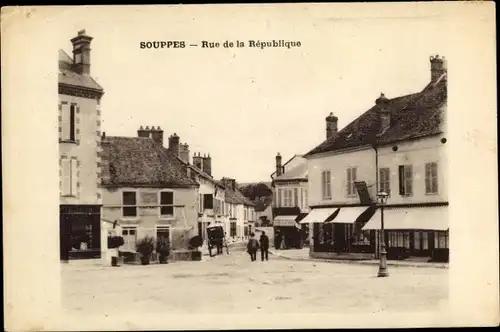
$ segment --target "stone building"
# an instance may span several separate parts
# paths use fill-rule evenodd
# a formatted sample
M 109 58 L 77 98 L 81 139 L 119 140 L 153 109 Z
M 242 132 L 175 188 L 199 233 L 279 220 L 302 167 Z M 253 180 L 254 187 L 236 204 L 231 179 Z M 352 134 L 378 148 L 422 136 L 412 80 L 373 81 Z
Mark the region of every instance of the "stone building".
M 311 255 L 317 257 L 333 256 L 344 253 L 354 253 L 372 255 L 377 253 L 379 247 L 380 209 L 377 203 L 377 193 L 382 191 L 390 194 L 385 209 L 385 240 L 389 258 L 402 258 L 412 256 L 432 257 L 433 259 L 446 260 L 448 253 L 448 217 L 447 172 L 448 162 L 446 150 L 447 72 L 445 59 L 438 56 L 430 58 L 430 81 L 422 90 L 416 93 L 390 99 L 383 94 L 375 100 L 375 105 L 338 132 L 331 121 L 336 121 L 335 117 L 327 118 L 327 139 L 304 156 L 308 160 L 309 198 L 310 214 L 301 222 L 313 224 L 314 232 Z
M 100 183 L 100 161 L 101 111 L 100 102 L 104 93 L 103 89 L 91 76 L 90 46 L 93 39 L 83 30 L 71 39 L 72 47 L 72 56 L 61 50 L 59 51 L 58 100 L 58 109 L 60 196 L 60 256 L 62 261 L 78 258 L 97 258 L 101 257 L 102 241 L 100 224 L 102 201 Z

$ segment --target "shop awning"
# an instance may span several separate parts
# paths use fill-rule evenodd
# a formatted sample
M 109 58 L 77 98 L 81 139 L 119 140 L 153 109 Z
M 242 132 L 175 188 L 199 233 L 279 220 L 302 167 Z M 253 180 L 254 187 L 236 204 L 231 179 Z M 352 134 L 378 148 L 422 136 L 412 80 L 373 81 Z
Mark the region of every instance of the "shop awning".
M 273 222 L 273 226 L 296 226 L 296 221 L 295 221 L 298 216 L 299 215 L 280 215 L 282 216 L 277 216 L 275 217 Z
M 361 207 L 342 207 L 337 215 L 327 219 L 327 222 L 336 223 L 340 223 L 353 224 L 358 219 L 360 215 L 366 211 L 369 207 L 365 206 Z
M 320 223 L 325 222 L 327 218 L 328 218 L 338 210 L 340 208 L 316 208 L 311 210 L 311 211 L 305 218 L 300 221 L 301 224 L 308 223 Z
M 444 231 L 449 229 L 448 218 L 448 213 L 447 206 L 441 206 L 437 207 L 400 208 L 396 209 L 384 208 L 384 228 L 388 230 L 433 230 Z M 363 230 L 379 230 L 381 227 L 381 214 L 380 209 L 378 209 L 373 216 L 363 228 Z

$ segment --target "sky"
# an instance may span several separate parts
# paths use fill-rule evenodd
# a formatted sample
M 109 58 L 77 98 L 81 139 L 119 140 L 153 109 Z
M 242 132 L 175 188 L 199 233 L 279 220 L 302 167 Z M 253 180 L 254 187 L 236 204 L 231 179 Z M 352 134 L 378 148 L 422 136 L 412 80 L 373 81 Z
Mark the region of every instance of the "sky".
M 211 7 L 185 6 L 184 8 L 166 7 L 152 11 L 136 7 L 111 11 L 93 8 L 80 12 L 70 8 L 57 16 L 59 29 L 56 34 L 62 48 L 70 55 L 72 48 L 70 41 L 82 28 L 94 39 L 91 46 L 91 74 L 106 90 L 102 102 L 103 131 L 109 136 L 136 136 L 139 126 L 161 126 L 166 144 L 169 136 L 175 132 L 183 143 L 188 143 L 191 153 L 209 153 L 212 159 L 212 173 L 216 178 L 231 177 L 240 182 L 269 181 L 275 166 L 275 156 L 279 152 L 286 161 L 295 154 L 304 154 L 325 140 L 325 117 L 332 111 L 339 119 L 339 130 L 372 106 L 382 91 L 389 98 L 420 91 L 430 80 L 429 56 L 437 54 L 445 56 L 448 48 L 446 37 L 450 24 L 436 12 L 413 10 L 368 10 L 360 11 L 355 8 L 321 6 L 291 10 L 252 6 L 243 12 L 232 5 Z M 248 46 L 248 40 L 274 40 L 301 41 L 301 48 L 226 48 L 140 49 L 140 41 L 176 40 L 199 44 L 204 40 L 220 42 L 241 40 Z

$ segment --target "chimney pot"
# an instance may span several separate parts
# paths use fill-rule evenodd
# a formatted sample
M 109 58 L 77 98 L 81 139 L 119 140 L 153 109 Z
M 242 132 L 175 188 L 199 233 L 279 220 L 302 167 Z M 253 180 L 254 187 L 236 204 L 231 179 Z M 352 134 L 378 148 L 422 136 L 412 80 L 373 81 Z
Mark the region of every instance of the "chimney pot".
M 338 130 L 338 119 L 333 113 L 332 111 L 327 118 L 326 116 L 326 138 L 328 139 L 334 135 Z

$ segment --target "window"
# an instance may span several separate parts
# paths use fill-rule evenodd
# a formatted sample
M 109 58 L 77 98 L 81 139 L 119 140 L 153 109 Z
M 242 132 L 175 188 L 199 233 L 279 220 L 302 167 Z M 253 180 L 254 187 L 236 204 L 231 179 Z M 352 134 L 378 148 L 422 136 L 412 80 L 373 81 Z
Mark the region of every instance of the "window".
M 399 247 L 410 248 L 410 239 L 409 232 L 388 232 L 388 246 L 394 248 Z
M 77 159 L 73 158 L 64 158 L 61 160 L 62 166 L 62 196 L 70 196 L 77 197 L 78 177 L 78 163 Z
M 74 104 L 69 105 L 64 103 L 62 106 L 62 141 L 76 141 L 76 110 L 77 106 Z
M 295 207 L 299 206 L 298 192 L 298 188 L 294 188 L 294 197 L 293 206 L 295 206 Z
M 357 168 L 352 167 L 347 169 L 347 195 L 350 196 L 356 195 L 356 189 L 355 182 L 357 179 Z
M 163 217 L 173 217 L 174 215 L 174 193 L 171 191 L 161 191 L 160 194 L 160 216 Z
M 201 194 L 199 194 L 198 199 L 198 205 L 199 213 L 203 213 L 203 195 Z
M 305 197 L 304 203 L 304 207 L 307 208 L 308 208 L 308 191 L 306 188 L 304 191 L 304 199 Z
M 276 207 L 281 207 L 282 205 L 282 191 L 281 189 L 277 189 L 277 198 Z
M 322 195 L 323 199 L 331 199 L 331 173 L 328 169 L 328 171 L 323 171 L 322 174 Z
M 436 162 L 432 162 L 434 163 L 429 163 L 425 164 L 425 186 L 426 194 L 434 194 L 438 193 L 438 173 L 437 175 L 438 170 L 437 167 L 438 167 Z
M 236 222 L 231 222 L 230 225 L 230 235 L 231 237 L 235 237 L 236 235 Z
M 204 193 L 203 198 L 204 209 L 213 209 L 213 195 L 211 194 L 205 194 Z
M 122 213 L 124 217 L 136 217 L 137 215 L 136 196 L 136 192 L 132 191 L 126 191 L 122 193 L 123 203 L 123 211 Z
M 286 207 L 291 207 L 293 206 L 292 197 L 292 190 L 288 189 L 284 190 L 283 189 L 284 195 L 284 202 L 283 206 Z
M 390 194 L 390 169 L 388 168 L 380 168 L 379 171 L 379 191 L 381 191 Z
M 435 232 L 434 233 L 434 247 L 437 249 L 443 249 L 448 248 L 449 244 L 448 232 L 446 231 L 437 231 Z
M 400 195 L 402 195 L 407 196 L 412 195 L 413 176 L 413 172 L 412 165 L 400 165 L 399 168 L 399 189 Z
M 304 208 L 304 190 L 302 187 L 300 190 L 300 195 L 299 208 L 302 209 Z

